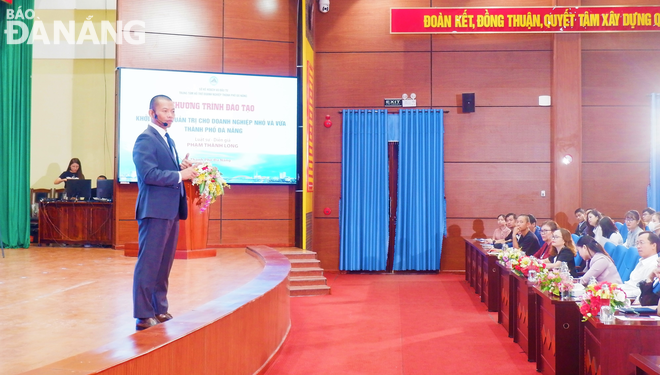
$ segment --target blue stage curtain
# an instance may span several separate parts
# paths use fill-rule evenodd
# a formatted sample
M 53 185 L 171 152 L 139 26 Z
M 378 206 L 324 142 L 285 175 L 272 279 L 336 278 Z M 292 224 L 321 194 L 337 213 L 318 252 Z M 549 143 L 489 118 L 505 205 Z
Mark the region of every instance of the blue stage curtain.
M 443 238 L 446 232 L 446 217 L 444 193 L 443 113 L 442 109 L 414 109 L 400 111 L 400 128 L 397 219 L 394 256 L 394 270 L 401 271 L 408 270 L 427 271 L 440 269 L 440 263 Z
M 650 171 L 650 183 L 647 190 L 647 199 L 648 207 L 654 208 L 656 210 L 660 210 L 660 147 L 657 145 L 660 140 L 660 94 L 654 92 L 651 96 L 651 138 Z
M 389 236 L 388 231 L 389 215 L 387 125 L 387 110 L 343 110 L 342 184 L 339 215 L 340 223 L 340 269 L 348 271 L 380 271 L 386 269 L 387 251 Z

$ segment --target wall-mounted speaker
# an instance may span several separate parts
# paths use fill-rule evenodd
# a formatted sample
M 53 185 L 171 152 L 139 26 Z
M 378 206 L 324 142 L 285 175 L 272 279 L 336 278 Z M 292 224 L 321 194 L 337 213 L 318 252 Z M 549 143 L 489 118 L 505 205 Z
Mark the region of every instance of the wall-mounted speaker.
M 464 113 L 468 113 L 475 112 L 475 93 L 463 93 L 462 96 L 462 112 Z

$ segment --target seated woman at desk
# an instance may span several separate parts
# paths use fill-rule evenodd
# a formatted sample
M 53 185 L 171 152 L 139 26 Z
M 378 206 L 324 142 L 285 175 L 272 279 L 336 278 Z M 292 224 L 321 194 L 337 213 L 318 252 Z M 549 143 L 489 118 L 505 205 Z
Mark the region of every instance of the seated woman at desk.
M 580 279 L 580 283 L 587 286 L 593 276 L 597 282 L 606 281 L 613 283 L 621 284 L 622 281 L 613 260 L 600 244 L 594 238 L 587 236 L 583 236 L 578 240 L 577 247 L 580 254 L 587 264 L 585 273 Z
M 577 253 L 572 239 L 571 232 L 561 227 L 552 234 L 552 248 L 548 259 L 542 260 L 547 264 L 546 268 L 550 269 L 559 268 L 562 262 L 566 262 L 571 276 L 576 277 L 575 262 L 575 257 Z
M 510 213 L 506 215 L 501 214 L 497 216 L 498 226 L 494 231 L 493 238 L 485 239 L 485 243 L 490 243 L 503 244 L 507 242 L 511 242 L 512 230 L 515 225 L 516 220 L 517 216 L 513 213 Z
M 507 236 L 511 233 L 511 229 L 507 225 L 506 219 L 504 214 L 499 214 L 497 218 L 498 227 L 494 230 L 493 237 L 489 239 L 486 239 L 485 243 L 494 243 L 498 241 L 501 242 L 505 240 Z
M 550 255 L 552 247 L 552 236 L 554 232 L 558 230 L 558 225 L 553 221 L 546 221 L 541 228 L 541 232 L 542 240 L 544 241 L 541 247 L 533 256 L 539 259 L 547 259 Z
M 62 173 L 59 177 L 55 179 L 54 184 L 56 185 L 61 183 L 69 179 L 85 179 L 82 169 L 80 160 L 77 158 L 72 158 L 70 161 L 66 171 Z

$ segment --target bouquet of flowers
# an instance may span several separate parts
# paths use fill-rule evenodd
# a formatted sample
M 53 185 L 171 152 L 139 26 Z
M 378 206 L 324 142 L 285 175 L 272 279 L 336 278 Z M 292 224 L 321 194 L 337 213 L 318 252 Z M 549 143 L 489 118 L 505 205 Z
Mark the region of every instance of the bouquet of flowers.
M 199 187 L 201 211 L 205 211 L 211 203 L 214 203 L 217 197 L 224 194 L 224 188 L 230 188 L 230 187 L 221 176 L 219 169 L 206 161 L 195 166 L 195 170 L 199 175 L 191 181 L 193 185 L 198 185 Z
M 518 264 L 520 258 L 522 258 L 526 254 L 519 249 L 506 247 L 497 255 L 499 261 L 509 269 L 513 269 L 514 266 Z
M 596 284 L 591 284 L 587 286 L 581 300 L 580 311 L 583 316 L 583 321 L 585 321 L 589 318 L 598 314 L 602 306 L 610 306 L 614 312 L 619 307 L 624 307 L 626 300 L 626 295 L 624 291 L 619 288 L 618 284 L 603 281 Z
M 539 287 L 541 291 L 551 293 L 559 297 L 562 292 L 570 292 L 573 288 L 573 283 L 571 279 L 570 274 L 565 273 L 561 273 L 558 269 L 553 269 L 546 272 L 541 272 L 538 277 L 539 279 Z
M 545 263 L 544 263 L 533 257 L 524 255 L 517 260 L 517 264 L 513 264 L 511 269 L 515 273 L 520 276 L 528 277 L 530 270 L 536 271 L 539 275 L 545 268 Z

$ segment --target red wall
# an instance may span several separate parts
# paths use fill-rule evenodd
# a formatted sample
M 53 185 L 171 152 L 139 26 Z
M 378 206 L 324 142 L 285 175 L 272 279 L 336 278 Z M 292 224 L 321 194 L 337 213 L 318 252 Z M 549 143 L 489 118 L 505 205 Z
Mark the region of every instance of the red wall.
M 650 92 L 660 92 L 660 33 L 587 34 L 571 39 L 545 35 L 389 35 L 389 7 L 468 6 L 552 6 L 553 1 L 529 0 L 510 1 L 456 0 L 333 0 L 329 14 L 315 13 L 316 83 L 316 174 L 313 247 L 326 270 L 338 270 L 339 260 L 338 206 L 341 180 L 341 115 L 337 112 L 346 108 L 382 108 L 384 99 L 416 92 L 419 107 L 445 108 L 445 158 L 448 237 L 443 247 L 442 270 L 464 269 L 462 238 L 492 234 L 497 213 L 533 213 L 541 221 L 554 217 L 575 226 L 572 204 L 596 208 L 619 220 L 627 210 L 645 208 L 649 169 L 648 127 L 650 122 Z M 148 29 L 146 46 L 118 45 L 117 66 L 284 75 L 295 75 L 296 2 L 280 0 L 274 13 L 264 13 L 259 7 L 260 1 L 118 1 L 119 19 L 145 19 Z M 293 245 L 294 239 L 294 190 L 290 187 L 235 187 L 211 210 L 210 246 L 256 243 Z M 117 193 L 115 243 L 119 247 L 138 238 L 133 213 L 136 187 L 120 186 Z M 472 91 L 476 96 L 476 113 L 459 114 L 460 94 Z M 574 150 L 573 180 L 556 163 L 564 149 Z M 650 5 L 654 1 L 583 1 L 581 5 Z M 538 95 L 552 95 L 554 107 L 538 107 Z M 579 77 L 580 82 L 567 85 L 559 74 Z M 331 115 L 334 124 L 330 129 L 323 126 L 325 115 Z M 577 48 L 577 52 L 566 59 L 558 52 Z M 576 5 L 577 1 L 562 1 L 560 5 Z M 333 210 L 329 216 L 322 212 L 327 206 Z M 575 122 L 575 128 L 566 125 L 566 121 Z
M 443 270 L 465 269 L 463 238 L 490 236 L 495 228 L 495 215 L 506 212 L 533 213 L 540 221 L 565 218 L 574 226 L 573 207 L 562 207 L 560 202 L 573 201 L 585 207 L 594 207 L 615 218 L 621 218 L 626 210 L 645 208 L 649 162 L 648 128 L 650 121 L 650 92 L 660 92 L 660 33 L 600 34 L 583 35 L 569 42 L 581 49 L 566 62 L 557 54 L 554 36 L 530 34 L 504 35 L 389 35 L 389 7 L 467 6 L 552 6 L 551 1 L 446 1 L 399 0 L 383 2 L 378 0 L 340 1 L 334 0 L 328 14 L 316 14 L 317 100 L 317 168 L 319 180 L 315 197 L 315 229 L 314 248 L 326 269 L 338 269 L 339 240 L 338 209 L 341 172 L 341 115 L 336 112 L 346 108 L 383 108 L 383 98 L 399 97 L 403 93 L 416 92 L 418 107 L 442 108 L 449 111 L 445 118 L 445 174 L 449 239 L 445 239 L 441 266 Z M 559 126 L 559 119 L 553 119 L 551 107 L 538 107 L 538 95 L 552 95 L 554 99 L 580 97 L 583 104 L 574 109 L 569 105 L 555 106 L 556 116 L 578 114 L 574 129 Z M 576 182 L 562 176 L 556 158 L 566 144 L 577 144 Z M 460 94 L 472 91 L 476 96 L 476 113 L 460 114 Z M 581 77 L 581 84 L 565 87 L 557 72 L 569 72 Z M 326 114 L 332 115 L 335 126 L 328 129 L 321 125 Z M 570 132 L 582 135 L 582 141 L 561 137 Z M 613 2 L 582 1 L 582 5 L 609 5 Z M 332 215 L 322 214 L 323 207 L 333 208 Z M 615 5 L 627 5 L 631 1 L 617 1 Z M 649 0 L 634 5 L 653 4 Z
M 165 1 L 144 0 L 138 1 L 118 0 L 118 20 L 143 20 L 146 25 L 145 45 L 118 44 L 116 64 L 121 67 L 290 76 L 296 76 L 295 54 L 297 13 L 295 1 L 275 0 L 266 3 L 259 1 L 225 0 Z M 290 186 L 255 186 L 235 185 L 221 199 L 211 206 L 208 246 L 235 246 L 251 244 L 263 244 L 277 246 L 294 246 L 294 219 L 295 189 Z M 116 248 L 122 248 L 126 242 L 137 242 L 137 224 L 134 211 L 137 194 L 137 185 L 118 185 L 115 197 L 115 218 L 114 243 Z

